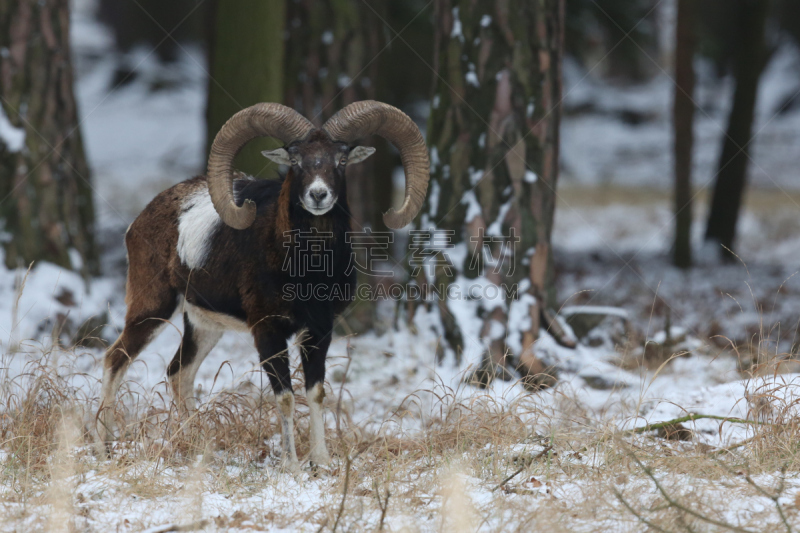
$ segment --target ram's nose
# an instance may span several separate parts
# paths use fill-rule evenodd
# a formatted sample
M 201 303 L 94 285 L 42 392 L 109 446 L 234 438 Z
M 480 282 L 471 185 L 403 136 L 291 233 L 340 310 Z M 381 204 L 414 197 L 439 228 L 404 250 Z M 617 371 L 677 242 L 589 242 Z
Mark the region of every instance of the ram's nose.
M 309 191 L 309 193 L 316 205 L 322 204 L 326 199 L 328 195 L 328 191 L 325 189 L 320 189 L 314 190 Z

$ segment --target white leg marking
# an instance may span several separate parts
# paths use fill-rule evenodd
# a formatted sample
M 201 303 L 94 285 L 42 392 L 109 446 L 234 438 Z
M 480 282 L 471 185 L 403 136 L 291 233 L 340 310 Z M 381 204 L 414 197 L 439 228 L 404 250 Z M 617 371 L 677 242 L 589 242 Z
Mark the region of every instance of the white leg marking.
M 222 331 L 231 330 L 250 333 L 250 330 L 245 322 L 229 315 L 215 312 L 199 307 L 188 302 L 185 302 L 184 307 L 193 325 L 203 329 Z
M 177 244 L 177 251 L 182 263 L 191 269 L 203 267 L 210 251 L 212 238 L 221 224 L 221 220 L 212 203 L 207 187 L 206 185 L 186 197 L 182 203 L 182 208 L 178 224 L 179 236 Z
M 323 400 L 325 395 L 324 388 L 322 383 L 317 383 L 312 388 L 307 391 L 307 397 L 310 414 L 310 460 L 315 464 L 321 466 L 327 466 L 331 463 L 325 440 L 325 432 Z
M 276 397 L 277 404 L 281 415 L 282 425 L 282 436 L 281 441 L 282 445 L 281 456 L 281 461 L 282 467 L 294 472 L 299 471 L 299 464 L 296 452 L 294 436 L 294 428 L 293 419 L 295 403 L 293 392 L 287 391 L 280 394 Z

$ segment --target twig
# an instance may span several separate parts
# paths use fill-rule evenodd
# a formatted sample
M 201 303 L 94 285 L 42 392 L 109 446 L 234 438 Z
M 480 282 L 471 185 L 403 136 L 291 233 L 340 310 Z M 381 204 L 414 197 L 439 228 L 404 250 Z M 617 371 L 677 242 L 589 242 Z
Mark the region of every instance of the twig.
M 332 529 L 332 533 L 335 533 L 341 518 L 343 514 L 347 497 L 348 489 L 349 485 L 350 471 L 352 462 L 351 458 L 349 454 L 347 454 L 345 464 L 345 475 L 344 486 L 343 490 L 342 497 L 336 519 L 333 525 Z
M 376 498 L 378 502 L 378 505 L 381 510 L 381 514 L 380 518 L 378 531 L 383 531 L 385 518 L 387 513 L 388 507 L 388 502 L 391 494 L 388 488 L 386 489 L 385 498 L 383 501 L 381 497 L 376 483 L 374 489 L 375 487 Z
M 657 525 L 643 516 L 638 512 L 626 501 L 622 495 L 616 488 L 612 488 L 616 497 L 639 521 L 653 529 L 662 533 L 671 533 L 670 531 L 663 528 Z
M 701 520 L 720 527 L 725 528 L 742 533 L 756 533 L 751 530 L 745 529 L 725 522 L 719 521 L 701 514 L 687 507 L 673 499 L 660 484 L 651 470 L 643 464 L 634 453 L 629 454 L 645 473 L 653 482 L 658 490 L 669 505 Z
M 785 474 L 787 467 L 785 463 L 781 469 L 780 483 L 775 493 L 771 494 L 753 480 L 749 474 L 744 475 L 744 480 L 760 493 L 773 501 L 780 517 L 788 533 L 793 533 L 793 529 L 789 523 L 783 511 L 783 508 L 779 501 L 780 496 L 782 495 L 785 489 Z M 733 470 L 719 460 L 715 459 L 713 460 L 729 473 L 732 474 Z M 746 444 L 757 437 L 753 437 L 728 448 L 731 449 Z M 726 451 L 726 449 L 716 451 L 715 454 Z
M 520 473 L 526 468 L 526 465 L 523 465 L 517 470 L 506 478 L 499 484 L 494 488 L 492 489 L 492 493 L 493 492 L 498 489 L 501 488 L 508 482 L 515 477 Z
M 502 481 L 502 482 L 492 489 L 492 493 L 493 492 L 502 487 L 508 482 L 519 474 L 528 466 L 534 461 L 539 459 L 552 450 L 553 446 L 548 444 L 541 452 L 531 459 L 531 462 L 527 464 L 523 464 L 519 469 L 509 476 Z
M 741 447 L 750 443 L 758 438 L 758 435 L 744 440 L 732 445 L 725 448 L 721 448 L 708 453 L 711 455 L 719 455 L 725 453 L 730 453 L 731 450 Z
M 784 492 L 785 486 L 785 474 L 787 466 L 784 465 L 781 470 L 780 484 L 775 494 L 771 494 L 753 481 L 749 474 L 745 475 L 744 479 L 760 493 L 773 501 L 784 525 L 788 533 L 793 533 L 793 530 L 788 521 L 783 511 L 782 506 L 779 501 L 780 495 Z
M 341 407 L 344 384 L 346 381 L 352 359 L 352 349 L 349 337 L 347 347 L 347 362 L 341 384 L 337 403 L 336 414 L 336 428 L 339 441 L 343 442 L 340 423 L 341 415 Z M 332 533 L 335 533 L 344 511 L 348 492 L 351 464 L 352 466 L 352 459 L 348 451 L 345 458 L 345 473 L 344 486 L 341 500 L 336 519 L 332 527 Z M 325 525 L 324 522 L 317 533 L 321 532 Z

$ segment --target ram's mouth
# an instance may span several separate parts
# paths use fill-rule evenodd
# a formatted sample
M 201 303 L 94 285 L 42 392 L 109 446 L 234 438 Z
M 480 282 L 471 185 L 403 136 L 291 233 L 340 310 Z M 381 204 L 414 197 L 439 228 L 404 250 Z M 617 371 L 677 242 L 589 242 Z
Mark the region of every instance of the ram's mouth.
M 304 209 L 312 214 L 316 216 L 324 215 L 332 209 L 335 203 L 336 199 L 333 199 L 330 203 L 323 207 L 312 207 L 308 205 L 305 201 L 301 200 L 301 204 Z

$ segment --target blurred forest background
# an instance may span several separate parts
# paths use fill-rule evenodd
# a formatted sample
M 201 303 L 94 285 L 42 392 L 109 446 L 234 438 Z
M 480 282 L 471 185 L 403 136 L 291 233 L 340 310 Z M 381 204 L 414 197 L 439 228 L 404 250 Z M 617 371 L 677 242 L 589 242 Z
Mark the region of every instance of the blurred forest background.
M 0 5 L 0 216 L 5 266 L 11 272 L 43 260 L 90 277 L 121 279 L 126 269 L 121 234 L 150 198 L 170 185 L 204 171 L 206 149 L 223 122 L 240 109 L 261 101 L 284 102 L 319 125 L 348 102 L 378 99 L 405 110 L 426 133 L 433 161 L 428 203 L 417 227 L 456 230 L 456 244 L 498 224 L 522 229 L 523 245 L 531 252 L 514 278 L 531 297 L 530 320 L 514 341 L 494 333 L 492 327 L 516 320 L 500 308 L 475 309 L 489 358 L 501 364 L 510 347 L 535 374 L 543 369 L 534 356 L 524 361 L 542 326 L 562 344 L 573 343 L 554 316 L 562 302 L 622 305 L 639 319 L 656 318 L 700 330 L 705 337 L 723 333 L 744 338 L 758 320 L 748 316 L 746 327 L 723 321 L 729 307 L 704 303 L 713 295 L 725 294 L 718 268 L 742 261 L 770 292 L 797 266 L 800 150 L 800 5 L 789 0 L 538 0 L 322 1 L 300 0 L 47 0 L 43 2 L 4 0 Z M 385 232 L 380 216 L 396 198 L 402 179 L 397 154 L 381 140 L 376 157 L 350 171 L 350 200 L 356 225 Z M 381 309 L 361 301 L 344 328 L 355 332 L 384 327 L 410 309 Z M 440 301 L 442 353 L 464 349 L 457 308 Z M 238 157 L 241 170 L 268 179 L 277 171 L 257 153 L 273 144 L 255 141 Z M 407 235 L 399 232 L 393 253 L 398 279 L 403 280 Z M 447 284 L 477 275 L 458 263 L 454 274 L 435 273 Z M 796 306 L 789 302 L 774 312 L 792 322 Z M 795 351 L 791 330 L 779 339 Z

